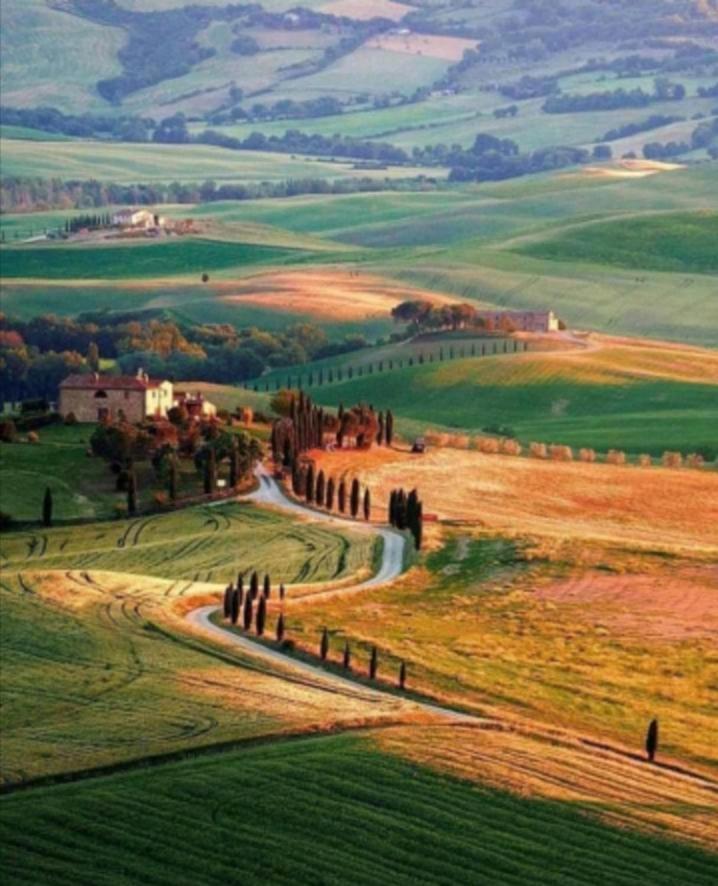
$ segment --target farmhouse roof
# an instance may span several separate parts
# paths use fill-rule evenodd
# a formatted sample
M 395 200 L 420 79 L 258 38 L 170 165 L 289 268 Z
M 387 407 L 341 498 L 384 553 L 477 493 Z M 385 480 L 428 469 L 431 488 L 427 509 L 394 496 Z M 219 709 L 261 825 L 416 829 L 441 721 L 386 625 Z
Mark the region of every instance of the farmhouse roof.
M 69 376 L 60 383 L 60 388 L 65 389 L 92 390 L 129 390 L 144 391 L 148 389 L 158 388 L 163 382 L 157 379 L 151 379 L 145 375 L 129 376 L 103 376 L 95 373 L 77 374 Z

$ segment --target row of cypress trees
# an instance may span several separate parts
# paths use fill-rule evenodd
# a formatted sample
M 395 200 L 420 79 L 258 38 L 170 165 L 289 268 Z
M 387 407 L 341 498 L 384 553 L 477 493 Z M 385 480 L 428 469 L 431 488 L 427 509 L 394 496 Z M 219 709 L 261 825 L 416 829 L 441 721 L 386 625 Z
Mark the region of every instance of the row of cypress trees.
M 335 505 L 340 514 L 349 514 L 355 519 L 361 514 L 364 520 L 369 521 L 371 517 L 371 494 L 368 486 L 362 491 L 359 481 L 355 478 L 349 485 L 343 477 L 337 484 L 333 477 L 326 478 L 323 469 L 316 473 L 312 462 L 305 465 L 295 463 L 292 473 L 292 490 L 297 497 L 304 498 L 308 503 L 333 512 Z
M 268 574 L 264 575 L 261 592 L 258 572 L 254 571 L 251 575 L 248 586 L 245 593 L 243 572 L 238 575 L 236 586 L 230 582 L 225 589 L 223 601 L 223 613 L 225 618 L 235 625 L 241 621 L 244 630 L 249 632 L 254 622 L 257 635 L 262 637 L 265 630 L 267 614 L 267 602 L 271 596 L 271 580 Z M 284 600 L 285 594 L 284 584 L 279 584 L 279 600 Z M 280 617 L 283 635 L 283 616 Z
M 368 669 L 368 677 L 373 681 L 377 676 L 379 663 L 377 646 L 373 645 L 371 651 Z M 326 661 L 328 657 L 330 649 L 330 641 L 328 629 L 325 627 L 322 632 L 319 649 L 319 655 L 322 661 Z M 344 670 L 351 670 L 351 649 L 348 641 L 346 639 L 342 655 L 342 666 Z M 399 668 L 398 683 L 400 689 L 404 690 L 406 684 L 407 672 L 406 663 L 402 661 Z
M 388 513 L 388 520 L 390 525 L 400 530 L 409 529 L 414 539 L 416 551 L 421 550 L 423 537 L 423 504 L 419 498 L 416 488 L 407 494 L 404 489 L 395 489 L 390 494 Z

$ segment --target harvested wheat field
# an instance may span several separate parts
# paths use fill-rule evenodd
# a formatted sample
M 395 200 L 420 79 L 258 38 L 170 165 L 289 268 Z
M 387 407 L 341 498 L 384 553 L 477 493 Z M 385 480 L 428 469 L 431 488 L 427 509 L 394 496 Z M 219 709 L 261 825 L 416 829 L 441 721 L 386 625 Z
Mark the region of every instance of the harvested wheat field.
M 609 166 L 585 166 L 578 175 L 582 177 L 621 179 L 632 179 L 643 178 L 663 172 L 674 171 L 685 167 L 680 164 L 641 159 L 623 159 Z
M 222 300 L 231 303 L 255 306 L 283 313 L 308 315 L 322 320 L 331 319 L 337 322 L 359 320 L 388 315 L 394 306 L 405 300 L 422 298 L 438 304 L 452 302 L 456 299 L 412 288 L 367 274 L 337 268 L 315 270 L 279 272 L 254 276 L 232 287 L 232 293 L 223 295 Z
M 524 733 L 492 724 L 487 727 L 462 724 L 449 727 L 444 725 L 408 727 L 397 726 L 372 734 L 379 749 L 422 764 L 426 764 L 463 779 L 489 784 L 528 796 L 538 796 L 588 807 L 606 821 L 623 826 L 630 824 L 664 834 L 666 830 L 711 848 L 718 847 L 718 817 L 715 812 L 718 795 L 718 783 L 700 775 L 647 765 L 643 759 L 617 753 L 577 740 L 572 742 Z
M 563 463 L 435 447 L 420 457 L 404 451 L 373 448 L 368 454 L 349 451 L 315 453 L 317 461 L 328 476 L 356 476 L 370 487 L 375 505 L 385 509 L 388 491 L 399 487 L 419 489 L 427 513 L 435 514 L 441 519 L 465 521 L 490 530 L 596 541 L 641 549 L 651 548 L 706 557 L 718 555 L 718 472 L 711 470 L 648 468 L 599 464 Z
M 332 0 L 318 10 L 324 14 L 351 18 L 357 20 L 369 20 L 373 18 L 383 18 L 398 21 L 404 17 L 407 13 L 412 11 L 412 7 L 392 0 Z

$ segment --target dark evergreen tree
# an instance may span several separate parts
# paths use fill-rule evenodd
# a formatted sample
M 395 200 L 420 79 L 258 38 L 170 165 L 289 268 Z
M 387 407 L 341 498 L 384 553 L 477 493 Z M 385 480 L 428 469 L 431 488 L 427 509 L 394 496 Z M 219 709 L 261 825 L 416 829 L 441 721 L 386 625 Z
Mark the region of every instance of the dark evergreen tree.
M 338 508 L 340 513 L 344 514 L 346 509 L 346 483 L 344 479 L 342 479 L 339 484 L 338 491 Z
M 277 621 L 276 630 L 276 639 L 278 643 L 282 643 L 284 638 L 285 631 L 284 618 L 283 614 L 280 613 Z
M 333 478 L 330 478 L 327 484 L 325 500 L 326 508 L 331 511 L 334 507 L 335 491 L 335 482 Z
M 313 465 L 311 463 L 308 467 L 306 477 L 305 496 L 307 503 L 312 504 L 315 499 L 315 477 Z
M 343 653 L 343 660 L 342 664 L 344 670 L 349 670 L 351 663 L 351 653 L 349 643 L 350 642 L 346 641 Z
M 376 678 L 378 667 L 378 654 L 376 646 L 373 645 L 370 659 L 369 670 L 369 678 L 373 680 Z
M 421 501 L 418 501 L 414 527 L 413 532 L 416 550 L 421 550 L 423 541 L 423 505 Z
M 137 491 L 136 476 L 133 464 L 128 467 L 127 480 L 127 511 L 129 516 L 134 516 L 137 512 Z
M 404 691 L 406 683 L 407 670 L 406 669 L 406 663 L 402 661 L 399 671 L 399 686 L 400 690 Z
M 323 470 L 320 470 L 317 477 L 315 492 L 315 501 L 320 506 L 324 506 L 325 500 L 326 485 L 325 476 Z
M 251 576 L 250 581 L 249 599 L 253 601 L 257 598 L 259 590 L 259 581 L 257 572 L 254 570 Z
M 384 413 L 380 411 L 378 415 L 378 425 L 376 437 L 376 441 L 377 445 L 382 445 L 384 441 L 385 425 Z
M 323 630 L 321 639 L 320 644 L 320 656 L 323 661 L 327 659 L 328 654 L 329 650 L 329 637 L 327 628 L 325 627 Z
M 283 601 L 285 597 L 285 587 L 283 583 L 279 585 L 279 597 L 281 601 Z
M 364 519 L 369 522 L 371 515 L 371 499 L 370 492 L 369 488 L 366 488 L 364 493 L 363 504 Z
M 204 470 L 204 490 L 205 494 L 210 494 L 214 492 L 216 488 L 216 456 L 214 448 L 210 446 L 207 451 L 205 459 Z
M 53 514 L 53 497 L 50 487 L 46 487 L 43 500 L 42 511 L 42 522 L 45 527 L 51 527 Z
M 263 587 L 263 593 L 264 597 L 269 598 L 271 593 L 271 582 L 269 574 L 265 574 L 264 578 Z
M 240 596 L 238 591 L 234 590 L 231 595 L 230 604 L 230 617 L 233 625 L 237 624 L 239 617 L 241 602 Z
M 237 589 L 239 601 L 239 605 L 242 606 L 244 601 L 244 582 L 243 575 L 240 573 L 238 576 L 237 585 Z
M 659 734 L 658 725 L 658 720 L 654 718 L 650 723 L 647 731 L 645 744 L 647 756 L 649 761 L 653 762 L 657 751 Z
M 387 410 L 385 418 L 385 425 L 384 436 L 387 447 L 392 445 L 394 430 L 394 419 L 391 410 Z
M 237 438 L 233 435 L 230 453 L 230 472 L 229 483 L 232 488 L 236 488 L 239 483 L 240 477 L 239 449 L 238 445 Z
M 352 518 L 356 518 L 359 512 L 360 498 L 360 488 L 358 480 L 355 478 L 352 482 L 350 500 L 350 511 Z
M 234 590 L 231 582 L 225 589 L 223 600 L 223 616 L 225 619 L 229 618 L 231 611 L 231 605 L 232 597 Z
M 171 502 L 176 502 L 178 491 L 178 467 L 176 454 L 172 453 L 169 457 L 168 470 L 168 495 Z
M 246 597 L 243 610 L 243 626 L 245 631 L 250 630 L 253 618 L 253 605 L 251 595 L 250 593 Z
M 263 595 L 259 600 L 256 617 L 256 632 L 259 637 L 263 636 L 266 620 L 266 616 L 267 608 L 266 599 Z

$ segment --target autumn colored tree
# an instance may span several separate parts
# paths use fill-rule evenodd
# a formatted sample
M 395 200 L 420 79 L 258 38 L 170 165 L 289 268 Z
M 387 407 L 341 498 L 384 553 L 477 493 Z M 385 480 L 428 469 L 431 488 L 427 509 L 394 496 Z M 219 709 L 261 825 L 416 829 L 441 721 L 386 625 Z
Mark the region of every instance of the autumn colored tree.
M 329 637 L 327 628 L 325 627 L 323 630 L 321 639 L 320 644 L 320 657 L 324 662 L 327 658 L 329 650 Z
M 53 498 L 51 488 L 47 487 L 44 494 L 42 510 L 42 522 L 45 527 L 51 527 L 53 514 Z

